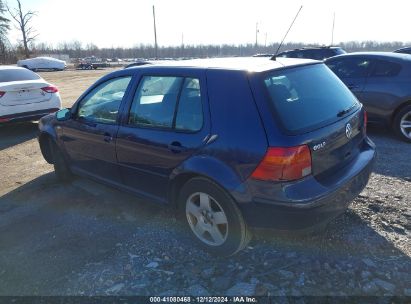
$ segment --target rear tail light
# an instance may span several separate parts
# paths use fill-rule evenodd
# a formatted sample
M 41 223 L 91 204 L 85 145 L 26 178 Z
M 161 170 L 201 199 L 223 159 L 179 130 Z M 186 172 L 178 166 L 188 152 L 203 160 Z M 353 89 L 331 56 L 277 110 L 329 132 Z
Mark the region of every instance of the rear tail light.
M 4 96 L 6 92 L 2 91 L 0 91 L 0 98 Z
M 366 136 L 367 128 L 368 118 L 367 113 L 364 109 L 364 133 Z
M 58 88 L 54 86 L 49 86 L 41 88 L 44 92 L 51 93 L 56 93 L 58 92 Z
M 269 148 L 264 158 L 252 174 L 251 176 L 253 179 L 269 181 L 291 181 L 300 179 L 312 173 L 312 162 L 310 150 L 307 145 L 286 148 L 272 147 Z

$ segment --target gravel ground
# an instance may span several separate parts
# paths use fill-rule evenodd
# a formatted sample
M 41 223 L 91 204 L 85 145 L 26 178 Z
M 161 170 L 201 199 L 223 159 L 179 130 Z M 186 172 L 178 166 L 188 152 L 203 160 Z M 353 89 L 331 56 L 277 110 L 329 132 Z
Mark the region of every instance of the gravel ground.
M 58 183 L 51 172 L 51 167 L 42 161 L 34 139 L 6 148 L 1 151 L 0 160 L 3 166 L 1 181 L 3 193 L 0 199 L 0 295 L 239 295 L 411 295 L 410 187 L 411 169 L 407 153 L 410 147 L 383 131 L 371 128 L 370 135 L 377 145 L 379 151 L 377 164 L 369 184 L 344 215 L 332 222 L 323 234 L 309 237 L 279 236 L 272 231 L 258 231 L 247 249 L 231 258 L 214 258 L 195 247 L 190 236 L 171 214 L 171 210 L 160 208 L 156 205 L 137 201 L 134 197 L 81 178 L 69 184 Z M 12 128 L 11 133 L 25 138 L 34 131 L 31 123 Z M 12 170 L 15 163 L 25 163 L 27 169 Z M 2 142 L 11 130 L 2 128 Z
M 0 127 L 0 162 L 3 172 L 0 176 L 0 295 L 241 295 L 386 295 L 411 296 L 411 190 L 411 163 L 409 159 L 411 146 L 398 140 L 388 132 L 375 127 L 369 127 L 369 134 L 378 146 L 378 159 L 369 184 L 344 215 L 333 221 L 323 233 L 311 237 L 281 236 L 272 231 L 255 231 L 253 239 L 248 248 L 231 258 L 215 258 L 198 249 L 193 243 L 191 237 L 174 217 L 172 211 L 146 202 L 138 201 L 134 197 L 81 178 L 67 184 L 57 182 L 50 166 L 42 158 L 35 138 L 36 124 L 29 123 Z M 63 91 L 62 96 L 74 94 Z M 72 102 L 66 98 L 65 104 Z

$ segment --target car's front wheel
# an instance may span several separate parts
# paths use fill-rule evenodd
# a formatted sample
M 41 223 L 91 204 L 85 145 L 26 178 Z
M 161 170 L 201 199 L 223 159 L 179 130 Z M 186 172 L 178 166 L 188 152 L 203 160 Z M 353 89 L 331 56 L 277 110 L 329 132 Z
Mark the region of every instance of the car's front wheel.
M 396 133 L 401 139 L 407 142 L 411 142 L 411 105 L 407 105 L 399 111 L 396 115 L 394 119 L 393 126 Z
M 62 152 L 56 144 L 56 143 L 50 140 L 50 144 L 53 160 L 53 162 L 55 173 L 58 179 L 64 182 L 70 181 L 71 180 L 73 176 L 71 171 Z
M 226 191 L 211 181 L 204 178 L 194 178 L 186 183 L 181 191 L 180 200 L 180 212 L 190 230 L 200 245 L 211 253 L 222 256 L 230 256 L 241 250 L 246 246 L 250 239 L 250 233 L 244 220 L 242 215 L 235 202 Z

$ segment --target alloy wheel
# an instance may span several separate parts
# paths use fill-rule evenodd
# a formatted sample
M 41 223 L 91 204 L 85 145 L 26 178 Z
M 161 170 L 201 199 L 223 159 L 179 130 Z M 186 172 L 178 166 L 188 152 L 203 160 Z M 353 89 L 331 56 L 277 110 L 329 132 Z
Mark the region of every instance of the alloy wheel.
M 405 113 L 401 119 L 400 124 L 400 129 L 404 136 L 408 138 L 409 139 L 411 139 L 411 111 Z
M 228 234 L 228 222 L 226 214 L 220 204 L 213 198 L 209 194 L 199 192 L 191 195 L 186 202 L 186 216 L 190 227 L 196 236 L 204 243 L 211 246 L 220 246 L 226 241 Z

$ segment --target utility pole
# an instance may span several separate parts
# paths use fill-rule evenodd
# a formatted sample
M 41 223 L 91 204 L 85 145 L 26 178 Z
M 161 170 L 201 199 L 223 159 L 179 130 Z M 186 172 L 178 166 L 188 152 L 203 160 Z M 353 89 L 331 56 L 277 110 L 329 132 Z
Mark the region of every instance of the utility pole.
M 158 48 L 157 39 L 156 26 L 155 9 L 154 4 L 153 6 L 153 16 L 154 26 L 154 30 L 155 46 L 155 58 L 158 59 Z
M 258 26 L 258 21 L 256 24 L 256 32 L 255 30 L 256 34 L 255 46 L 257 49 L 258 43 L 258 31 L 259 33 Z
M 181 40 L 181 55 L 179 56 L 184 57 L 184 52 L 185 54 L 184 49 L 184 34 L 182 31 Z
M 335 13 L 334 11 L 333 20 L 332 31 L 331 46 L 333 45 L 334 37 L 335 20 Z

